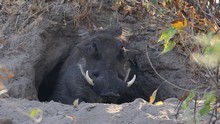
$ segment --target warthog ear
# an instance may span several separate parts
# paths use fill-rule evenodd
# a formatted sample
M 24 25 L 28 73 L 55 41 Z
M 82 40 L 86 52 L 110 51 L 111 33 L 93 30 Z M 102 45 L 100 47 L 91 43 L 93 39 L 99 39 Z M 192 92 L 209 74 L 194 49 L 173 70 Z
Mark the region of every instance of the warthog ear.
M 110 33 L 112 35 L 116 37 L 120 36 L 122 33 L 122 29 L 121 25 L 117 22 L 117 23 L 109 27 L 108 29 L 104 30 L 104 32 Z
M 135 58 L 135 56 L 140 54 L 141 52 L 137 50 L 131 49 L 123 49 L 123 54 L 125 57 L 126 58 L 131 59 Z

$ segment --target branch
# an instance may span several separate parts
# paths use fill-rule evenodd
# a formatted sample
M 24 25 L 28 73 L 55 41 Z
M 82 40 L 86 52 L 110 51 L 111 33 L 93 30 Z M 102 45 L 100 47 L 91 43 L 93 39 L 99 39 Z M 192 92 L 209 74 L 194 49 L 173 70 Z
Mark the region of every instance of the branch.
M 191 91 L 191 90 L 180 87 L 170 82 L 163 77 L 157 72 L 152 63 L 149 57 L 148 50 L 148 46 L 146 46 L 146 52 L 147 58 L 149 62 L 151 67 L 158 76 L 164 81 L 170 85 L 179 89 L 186 91 Z

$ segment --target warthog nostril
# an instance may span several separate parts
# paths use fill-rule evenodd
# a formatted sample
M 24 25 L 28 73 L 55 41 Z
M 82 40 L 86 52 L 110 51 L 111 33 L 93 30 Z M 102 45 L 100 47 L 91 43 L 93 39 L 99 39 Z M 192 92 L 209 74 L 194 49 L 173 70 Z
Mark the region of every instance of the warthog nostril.
M 121 96 L 117 93 L 109 92 L 107 93 L 102 93 L 101 96 L 106 97 L 119 97 Z
M 96 78 L 99 77 L 99 72 L 95 71 L 93 73 L 92 71 L 92 75 Z

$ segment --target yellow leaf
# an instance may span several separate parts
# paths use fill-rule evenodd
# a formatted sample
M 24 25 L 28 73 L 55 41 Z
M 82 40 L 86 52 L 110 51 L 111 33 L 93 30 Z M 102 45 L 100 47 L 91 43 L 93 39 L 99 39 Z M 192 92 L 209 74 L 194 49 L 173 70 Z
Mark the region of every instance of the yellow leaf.
M 158 89 L 156 89 L 152 94 L 150 97 L 149 103 L 152 104 L 153 104 L 153 103 L 155 100 L 157 92 Z
M 163 101 L 159 101 L 155 103 L 154 104 L 154 105 L 159 106 L 164 104 Z
M 77 108 L 78 107 L 79 99 L 75 99 L 77 100 L 74 100 L 73 105 L 74 108 Z
M 220 108 L 217 108 L 217 111 L 220 112 Z
M 188 25 L 187 22 L 187 20 L 185 18 L 183 19 L 176 20 L 171 22 L 171 27 L 175 28 L 180 30 L 184 28 Z
M 30 118 L 34 120 L 36 123 L 40 123 L 42 121 L 43 117 L 43 111 L 40 109 L 39 109 L 35 108 L 37 109 L 32 109 L 29 114 Z
M 164 0 L 162 3 L 163 8 L 164 7 L 166 7 L 166 2 Z

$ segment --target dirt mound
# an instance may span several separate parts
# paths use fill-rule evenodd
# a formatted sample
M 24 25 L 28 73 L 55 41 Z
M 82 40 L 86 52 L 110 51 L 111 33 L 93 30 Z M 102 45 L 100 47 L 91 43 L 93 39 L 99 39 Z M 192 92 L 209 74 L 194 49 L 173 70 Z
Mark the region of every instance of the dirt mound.
M 26 124 L 34 123 L 34 120 L 31 118 L 29 113 L 35 109 L 43 110 L 42 117 L 40 119 L 42 124 L 47 124 L 51 123 L 56 124 L 73 124 L 71 123 L 78 124 L 96 124 L 100 123 L 111 124 L 115 123 L 120 124 L 125 124 L 129 123 L 134 124 L 143 124 L 147 123 L 152 124 L 161 124 L 159 123 L 168 124 L 174 124 L 182 122 L 177 120 L 176 122 L 174 108 L 175 110 L 175 105 L 171 103 L 167 103 L 161 106 L 157 106 L 151 105 L 142 99 L 138 99 L 130 103 L 125 103 L 120 105 L 110 104 L 100 104 L 96 103 L 92 104 L 86 103 L 81 103 L 77 108 L 73 108 L 73 106 L 65 105 L 55 102 L 41 103 L 37 101 L 32 101 L 13 99 L 0 99 L 1 108 L 0 115 L 1 115 L 0 119 L 0 123 L 7 120 L 15 124 L 28 123 Z M 2 123 L 5 124 L 7 123 Z

